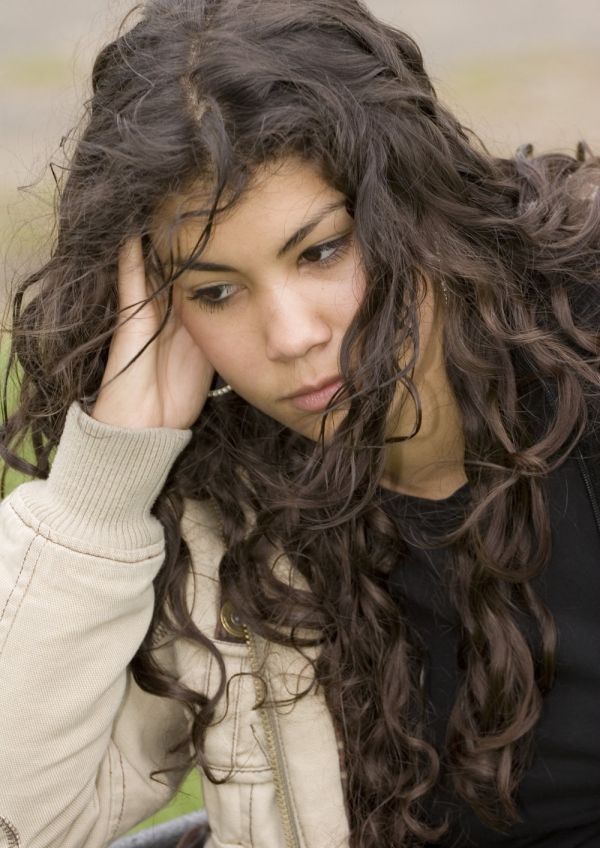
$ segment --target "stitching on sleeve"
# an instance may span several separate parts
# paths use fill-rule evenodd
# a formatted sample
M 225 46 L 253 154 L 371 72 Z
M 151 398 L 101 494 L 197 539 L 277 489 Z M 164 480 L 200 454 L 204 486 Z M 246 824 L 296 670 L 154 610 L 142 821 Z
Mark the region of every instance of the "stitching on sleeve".
M 113 784 L 113 778 L 112 755 L 110 747 L 107 750 L 107 754 L 109 774 L 109 785 L 110 789 L 109 802 L 109 814 L 108 821 L 109 827 L 112 818 L 113 798 L 113 794 L 112 790 Z M 109 835 L 112 840 L 113 835 L 114 837 L 115 829 L 114 828 L 110 831 Z
M 22 562 L 20 570 L 14 585 L 10 593 L 9 594 L 4 607 L 0 616 L 0 623 L 4 617 L 6 610 L 15 591 L 25 567 L 26 562 L 32 547 L 33 543 L 37 537 L 33 537 L 28 547 Z
M 0 657 L 1 657 L 5 646 L 18 615 L 21 606 L 34 575 L 42 552 L 46 544 L 46 540 L 44 540 L 32 568 L 28 583 L 23 592 L 17 608 L 7 632 L 2 645 L 0 648 Z
M 121 823 L 123 816 L 125 801 L 125 774 L 123 766 L 123 760 L 120 752 L 114 743 L 108 748 L 110 799 L 109 825 L 113 815 L 113 802 L 114 798 L 113 789 L 113 780 L 116 780 L 113 768 L 113 750 L 116 750 L 119 758 L 121 785 L 121 804 L 118 818 L 115 824 L 111 827 L 109 837 L 111 842 L 113 841 Z
M 4 817 L 0 815 L 0 831 L 4 833 L 8 838 L 7 848 L 21 848 L 22 844 L 18 833 L 15 827 Z
M 115 827 L 115 833 L 117 832 L 122 820 L 124 811 L 125 804 L 126 790 L 127 792 L 125 772 L 121 752 L 117 749 L 118 752 L 122 778 L 122 787 L 121 806 L 117 823 Z
M 52 539 L 46 537 L 41 534 L 39 535 L 51 544 L 75 554 L 100 560 L 104 562 L 109 561 L 131 565 L 137 565 L 160 556 L 164 553 L 164 549 L 156 553 L 149 554 L 146 552 L 142 552 L 139 558 L 133 559 L 119 559 L 114 554 L 119 552 L 112 549 L 108 550 L 106 554 L 99 554 L 74 547 L 69 546 L 68 544 L 60 543 Z
M 135 549 L 141 551 L 136 558 L 118 558 L 119 551 L 112 547 L 106 549 L 106 553 L 95 553 L 76 546 L 69 545 L 67 538 L 58 533 L 32 516 L 33 522 L 29 523 L 12 504 L 8 504 L 10 508 L 21 523 L 41 538 L 50 543 L 73 553 L 105 561 L 110 560 L 135 565 L 164 554 L 164 542 L 154 542 L 142 549 Z M 22 504 L 24 509 L 29 512 L 27 505 Z M 150 553 L 154 548 L 158 548 L 156 553 Z M 60 536 L 60 541 L 53 537 Z M 45 528 L 48 532 L 44 532 Z

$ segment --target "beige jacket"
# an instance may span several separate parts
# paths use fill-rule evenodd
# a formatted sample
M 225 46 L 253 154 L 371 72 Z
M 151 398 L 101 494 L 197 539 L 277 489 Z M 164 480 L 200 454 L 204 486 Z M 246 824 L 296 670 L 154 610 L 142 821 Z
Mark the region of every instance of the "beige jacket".
M 21 484 L 0 506 L 0 848 L 103 848 L 168 802 L 191 767 L 189 756 L 169 757 L 165 750 L 187 729 L 187 718 L 178 703 L 142 692 L 127 668 L 149 626 L 153 605 L 153 580 L 164 558 L 163 528 L 149 512 L 174 460 L 190 439 L 189 432 L 166 429 L 123 430 L 96 422 L 73 405 L 48 481 Z M 232 777 L 220 786 L 203 779 L 204 800 L 212 830 L 210 848 L 344 848 L 349 842 L 335 735 L 329 713 L 319 692 L 298 701 L 292 709 L 256 710 L 254 680 L 247 672 L 266 655 L 267 681 L 274 699 L 306 687 L 307 665 L 290 649 L 270 649 L 253 637 L 250 644 L 218 641 L 231 681 L 228 711 L 222 721 L 208 730 L 206 756 L 216 777 Z M 189 502 L 182 526 L 193 556 L 190 590 L 195 623 L 213 638 L 219 614 L 217 570 L 223 550 L 216 521 L 207 505 Z M 220 677 L 214 659 L 200 646 L 183 641 L 160 646 L 161 660 L 175 670 L 185 685 L 213 693 Z M 174 765 L 177 771 L 153 781 L 151 771 Z

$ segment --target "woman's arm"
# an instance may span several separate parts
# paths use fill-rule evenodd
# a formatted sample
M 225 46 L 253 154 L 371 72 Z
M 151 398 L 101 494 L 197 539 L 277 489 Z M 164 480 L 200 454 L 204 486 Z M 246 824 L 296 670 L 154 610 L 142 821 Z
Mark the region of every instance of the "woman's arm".
M 163 560 L 164 542 L 162 526 L 149 512 L 174 460 L 189 440 L 189 431 L 164 428 L 127 430 L 100 423 L 72 406 L 48 481 L 20 485 L 0 508 L 0 846 L 100 848 L 163 805 L 175 791 L 190 763 L 167 758 L 166 749 L 185 732 L 185 716 L 177 703 L 141 692 L 126 669 L 149 627 L 154 600 L 152 582 Z M 176 764 L 179 770 L 154 782 L 150 771 Z

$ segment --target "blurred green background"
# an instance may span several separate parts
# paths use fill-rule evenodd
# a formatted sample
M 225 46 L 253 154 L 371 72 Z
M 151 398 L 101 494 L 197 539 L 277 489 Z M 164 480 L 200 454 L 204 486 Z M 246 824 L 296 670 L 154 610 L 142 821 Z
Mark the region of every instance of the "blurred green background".
M 147 821 L 143 822 L 129 832 L 132 833 L 163 823 L 171 819 L 199 809 L 203 806 L 200 779 L 199 774 L 195 769 L 188 777 L 175 797 L 170 804 Z
M 510 155 L 521 143 L 532 142 L 539 150 L 556 148 L 572 150 L 579 139 L 585 138 L 593 148 L 600 151 L 600 113 L 598 92 L 600 83 L 600 5 L 598 0 L 502 0 L 368 0 L 367 5 L 378 15 L 407 31 L 417 40 L 441 98 L 478 133 L 491 150 Z M 77 122 L 89 92 L 88 79 L 92 58 L 134 4 L 128 0 L 5 0 L 0 9 L 0 307 L 7 302 L 11 283 L 44 258 L 49 248 L 53 216 L 53 178 L 47 162 L 59 156 L 60 140 Z M 193 773 L 171 805 L 139 828 L 197 809 L 202 803 L 198 774 Z

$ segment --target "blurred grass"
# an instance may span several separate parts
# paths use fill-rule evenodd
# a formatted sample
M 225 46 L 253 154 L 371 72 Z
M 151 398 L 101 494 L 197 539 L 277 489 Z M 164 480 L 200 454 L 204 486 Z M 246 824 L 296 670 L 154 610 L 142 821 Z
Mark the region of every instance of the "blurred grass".
M 182 815 L 201 809 L 203 805 L 200 776 L 195 768 L 187 777 L 178 793 L 168 805 L 149 819 L 132 829 L 129 833 L 134 833 L 165 822 Z

